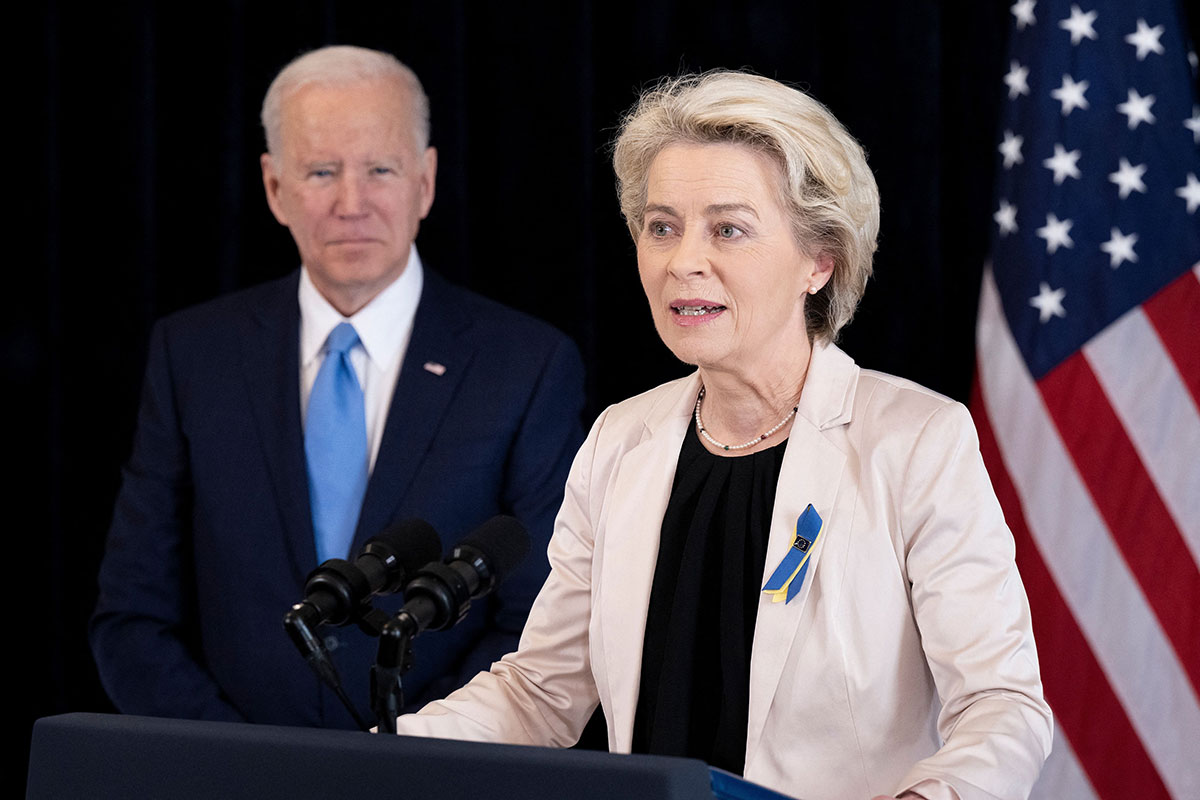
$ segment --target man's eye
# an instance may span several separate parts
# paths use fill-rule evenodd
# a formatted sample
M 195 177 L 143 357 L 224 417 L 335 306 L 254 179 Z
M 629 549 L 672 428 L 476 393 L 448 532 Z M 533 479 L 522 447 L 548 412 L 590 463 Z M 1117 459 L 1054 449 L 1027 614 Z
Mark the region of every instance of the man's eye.
M 309 172 L 310 177 L 325 178 L 333 175 L 333 170 L 325 168 L 321 168 L 319 169 L 314 169 Z
M 378 166 L 371 169 L 371 173 L 375 175 L 383 175 L 390 174 L 394 171 L 390 167 L 382 166 Z

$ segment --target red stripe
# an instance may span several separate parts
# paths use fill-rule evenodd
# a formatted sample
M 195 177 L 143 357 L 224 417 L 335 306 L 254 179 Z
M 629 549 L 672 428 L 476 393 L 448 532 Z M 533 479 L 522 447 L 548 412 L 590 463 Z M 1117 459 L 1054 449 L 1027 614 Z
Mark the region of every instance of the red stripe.
M 1077 759 L 1099 798 L 1169 798 L 1169 793 L 1100 666 L 1084 638 L 1071 611 L 1057 587 L 1028 528 L 1021 501 L 1004 464 L 983 403 L 977 378 L 974 384 L 970 406 L 978 429 L 981 451 L 1016 543 L 1016 560 L 1029 598 L 1045 694 L 1054 711 L 1059 729 L 1071 743 Z
M 1143 308 L 1180 373 L 1194 401 L 1200 407 L 1200 282 L 1191 269 L 1144 303 Z
M 1200 571 L 1180 532 L 1082 352 L 1077 352 L 1037 382 L 1046 406 L 1102 518 L 1178 656 L 1194 690 L 1200 693 L 1200 590 Z

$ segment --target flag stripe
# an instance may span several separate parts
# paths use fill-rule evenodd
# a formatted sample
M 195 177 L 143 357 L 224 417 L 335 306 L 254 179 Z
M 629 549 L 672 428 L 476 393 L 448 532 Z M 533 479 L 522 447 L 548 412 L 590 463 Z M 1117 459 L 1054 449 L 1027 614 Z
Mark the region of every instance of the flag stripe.
M 1058 435 L 1007 326 L 990 268 L 986 269 L 982 286 L 978 332 L 979 378 L 984 401 L 994 412 L 992 423 L 1003 461 L 1025 509 L 1026 521 L 1046 565 L 1164 783 L 1179 798 L 1200 797 L 1200 781 L 1192 742 L 1200 741 L 1200 704 L 1173 650 L 1110 536 Z
M 1091 341 L 1084 349 L 1085 356 L 1171 516 L 1195 562 L 1200 564 L 1200 487 L 1192 470 L 1200 451 L 1200 414 L 1172 360 L 1145 313 L 1135 308 Z M 1185 279 L 1195 284 L 1189 273 Z M 1200 332 L 1199 317 L 1195 329 Z
M 972 400 L 981 451 L 1016 544 L 1018 567 L 1029 593 L 1045 693 L 1053 709 L 1059 730 L 1079 746 L 1080 764 L 1103 799 L 1138 796 L 1168 798 L 1167 790 L 1078 626 L 1072 612 L 1059 591 L 1030 532 L 1019 495 L 1004 464 L 990 421 L 987 402 Z
M 1037 382 L 1046 407 L 1098 510 L 1184 666 L 1194 689 L 1200 690 L 1200 616 L 1176 613 L 1176 609 L 1193 608 L 1200 604 L 1200 572 L 1162 500 L 1083 354 L 1077 352 Z
M 1095 800 L 1099 797 L 1089 782 L 1070 743 L 1064 735 L 1060 726 L 1056 725 L 1054 737 L 1054 747 L 1028 800 Z
M 1144 305 L 1146 313 L 1178 368 L 1195 404 L 1200 405 L 1200 326 L 1200 263 L 1148 300 Z

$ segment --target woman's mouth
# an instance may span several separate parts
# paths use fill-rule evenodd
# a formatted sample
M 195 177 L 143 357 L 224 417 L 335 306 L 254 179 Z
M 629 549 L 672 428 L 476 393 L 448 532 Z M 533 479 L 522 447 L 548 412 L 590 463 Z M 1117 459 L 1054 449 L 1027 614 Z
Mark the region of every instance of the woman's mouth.
M 700 316 L 715 313 L 724 309 L 726 307 L 719 305 L 673 305 L 672 310 L 677 314 L 681 316 Z

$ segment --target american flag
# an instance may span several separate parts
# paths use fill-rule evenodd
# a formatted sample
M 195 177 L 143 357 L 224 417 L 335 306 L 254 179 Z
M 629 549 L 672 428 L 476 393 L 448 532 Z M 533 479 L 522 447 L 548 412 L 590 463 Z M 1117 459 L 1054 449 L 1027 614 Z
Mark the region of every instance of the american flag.
M 977 377 L 972 405 L 986 462 L 1017 542 L 1018 561 L 1030 598 L 1046 696 L 1056 714 L 1055 747 L 1033 796 L 1041 798 L 1200 798 L 1200 108 L 1196 96 L 1196 57 L 1186 41 L 1181 11 L 1168 0 L 1082 0 L 1075 2 L 1020 0 L 1011 6 L 1013 27 L 1004 84 L 991 255 L 983 280 L 977 334 Z

